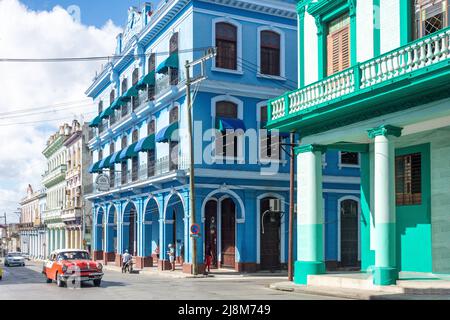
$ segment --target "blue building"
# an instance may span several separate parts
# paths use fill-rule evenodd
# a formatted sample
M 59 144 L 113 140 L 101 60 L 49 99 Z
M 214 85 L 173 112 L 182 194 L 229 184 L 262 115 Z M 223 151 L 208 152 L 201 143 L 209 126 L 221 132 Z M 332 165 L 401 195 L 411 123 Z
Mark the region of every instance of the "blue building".
M 297 15 L 294 1 L 206 0 L 164 0 L 154 11 L 148 3 L 141 8 L 130 7 L 126 28 L 117 38 L 116 56 L 95 79 L 86 94 L 98 103 L 98 116 L 92 120 L 93 134 L 89 144 L 94 160 L 90 168 L 94 180 L 92 193 L 86 198 L 93 203 L 93 250 L 95 259 L 120 265 L 121 255 L 126 249 L 136 258 L 138 267 L 158 266 L 159 270 L 169 269 L 167 252 L 169 243 L 175 245 L 177 262 L 184 272 L 192 272 L 192 246 L 189 229 L 191 222 L 189 203 L 189 140 L 187 136 L 187 122 L 185 62 L 201 58 L 209 47 L 217 47 L 217 56 L 204 65 L 205 80 L 194 86 L 191 93 L 193 100 L 196 220 L 201 226 L 197 259 L 201 266 L 206 249 L 213 253 L 213 266 L 247 272 L 264 269 L 278 269 L 287 263 L 288 237 L 288 209 L 289 169 L 288 156 L 280 148 L 286 134 L 264 130 L 267 119 L 267 101 L 297 87 Z M 338 266 L 343 250 L 338 244 L 339 206 L 358 206 L 359 188 L 359 155 L 330 153 L 324 158 L 324 185 L 329 237 L 326 253 L 331 265 Z M 270 199 L 280 199 L 284 214 L 267 216 Z M 193 70 L 194 76 L 202 74 L 199 67 Z

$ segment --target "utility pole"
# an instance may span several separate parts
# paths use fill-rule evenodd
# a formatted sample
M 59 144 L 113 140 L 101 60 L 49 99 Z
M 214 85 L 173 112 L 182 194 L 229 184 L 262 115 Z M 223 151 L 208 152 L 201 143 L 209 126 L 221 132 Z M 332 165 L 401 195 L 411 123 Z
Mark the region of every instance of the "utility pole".
M 294 216 L 294 189 L 295 177 L 294 173 L 295 165 L 294 160 L 295 162 L 295 152 L 294 148 L 295 144 L 295 133 L 291 131 L 290 136 L 290 192 L 289 215 L 289 229 L 288 262 L 288 280 L 293 282 L 293 238 Z
M 186 61 L 185 67 L 186 69 L 186 88 L 187 106 L 188 132 L 190 147 L 190 169 L 189 167 L 190 209 L 191 225 L 196 224 L 195 197 L 195 183 L 194 179 L 195 175 L 194 164 L 194 154 L 193 131 L 192 111 L 191 90 L 191 86 L 196 83 L 202 81 L 206 78 L 204 74 L 204 63 L 216 55 L 216 48 L 209 50 L 203 57 L 192 62 Z M 198 275 L 197 250 L 197 238 L 193 236 L 191 237 L 192 245 L 192 271 L 193 275 Z M 199 77 L 191 78 L 190 72 L 190 68 L 201 63 L 201 74 Z

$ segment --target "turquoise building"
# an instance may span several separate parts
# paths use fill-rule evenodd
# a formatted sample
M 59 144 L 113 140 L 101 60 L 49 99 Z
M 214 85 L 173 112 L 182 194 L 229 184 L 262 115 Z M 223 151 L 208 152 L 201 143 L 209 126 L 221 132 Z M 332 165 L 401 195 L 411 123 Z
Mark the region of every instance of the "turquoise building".
M 324 222 L 321 156 L 326 151 L 359 152 L 361 159 L 361 208 L 358 230 L 361 252 L 361 270 L 373 274 L 373 283 L 377 285 L 395 284 L 401 271 L 428 273 L 450 273 L 449 241 L 450 237 L 450 185 L 448 181 L 450 170 L 450 52 L 449 1 L 407 0 L 364 0 L 308 1 L 297 2 L 299 30 L 299 88 L 270 101 L 268 109 L 268 128 L 285 132 L 294 131 L 300 135 L 301 142 L 296 151 L 298 169 L 297 190 L 298 219 L 296 227 L 299 231 L 297 260 L 295 264 L 295 283 L 308 284 L 308 276 L 325 273 L 325 256 L 323 250 L 323 226 Z

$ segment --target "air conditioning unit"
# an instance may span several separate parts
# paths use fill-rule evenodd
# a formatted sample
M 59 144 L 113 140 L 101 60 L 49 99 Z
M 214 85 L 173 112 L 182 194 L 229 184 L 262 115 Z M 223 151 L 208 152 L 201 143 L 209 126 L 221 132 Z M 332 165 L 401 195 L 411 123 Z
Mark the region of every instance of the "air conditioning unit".
M 280 199 L 270 199 L 269 205 L 271 213 L 272 212 L 282 212 L 282 204 Z

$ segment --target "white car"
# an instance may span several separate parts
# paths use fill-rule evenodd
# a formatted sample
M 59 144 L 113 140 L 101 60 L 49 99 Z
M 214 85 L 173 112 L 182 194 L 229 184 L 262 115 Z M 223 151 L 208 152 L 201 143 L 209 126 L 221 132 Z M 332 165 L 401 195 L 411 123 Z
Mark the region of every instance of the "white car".
M 4 260 L 4 265 L 8 267 L 13 266 L 25 266 L 25 259 L 20 252 L 12 252 L 7 254 Z

